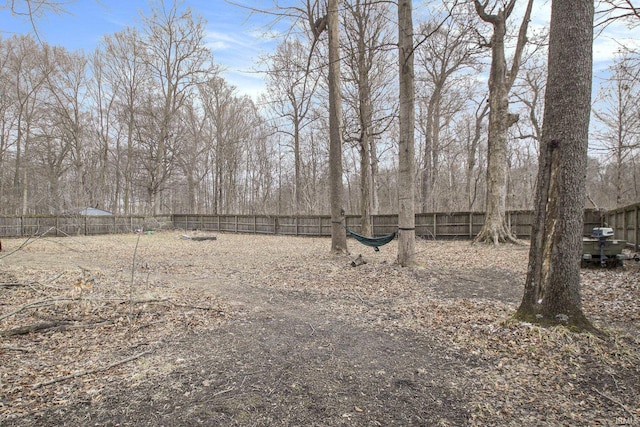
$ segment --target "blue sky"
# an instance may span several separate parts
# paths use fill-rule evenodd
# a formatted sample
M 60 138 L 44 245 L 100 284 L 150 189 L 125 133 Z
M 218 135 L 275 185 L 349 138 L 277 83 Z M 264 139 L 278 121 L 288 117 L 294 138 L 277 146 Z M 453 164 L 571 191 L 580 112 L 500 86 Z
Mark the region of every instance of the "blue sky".
M 240 93 L 254 96 L 263 89 L 263 76 L 257 70 L 259 56 L 275 50 L 276 42 L 264 36 L 271 18 L 260 14 L 250 15 L 247 10 L 231 4 L 224 0 L 184 0 L 183 5 L 189 7 L 207 21 L 207 43 L 214 53 L 214 60 L 226 69 L 224 76 L 229 82 L 237 87 Z M 50 13 L 36 21 L 41 39 L 51 44 L 64 46 L 71 50 L 82 49 L 88 52 L 95 48 L 102 36 L 115 33 L 127 26 L 136 26 L 140 19 L 140 12 L 148 14 L 148 0 L 67 0 L 66 12 L 58 15 Z M 606 70 L 621 42 L 638 46 L 638 38 L 622 23 L 610 26 L 605 33 L 596 39 L 594 45 L 594 72 L 600 77 L 607 74 Z M 8 10 L 2 9 L 0 13 L 0 35 L 7 38 L 15 33 L 33 32 L 30 23 L 23 18 L 11 16 Z M 548 25 L 550 10 L 550 0 L 538 0 L 532 21 L 531 29 Z M 242 0 L 242 3 L 266 7 L 272 5 L 272 1 Z M 419 13 L 423 1 L 417 0 L 414 5 Z M 0 9 L 4 6 L 4 1 L 0 0 Z
M 255 14 L 250 16 L 247 10 L 230 4 L 222 0 L 186 0 L 183 5 L 192 9 L 195 15 L 201 15 L 207 22 L 206 44 L 212 49 L 216 63 L 225 68 L 224 77 L 243 94 L 255 95 L 264 88 L 262 75 L 257 73 L 259 56 L 275 49 L 276 41 L 264 37 L 270 17 Z M 58 14 L 49 13 L 36 21 L 40 39 L 50 44 L 63 46 L 71 50 L 81 49 L 87 52 L 93 51 L 103 36 L 115 33 L 127 26 L 137 26 L 140 21 L 140 11 L 146 15 L 149 9 L 147 0 L 78 0 L 65 5 L 66 13 Z M 11 16 L 8 10 L 0 10 L 0 34 L 4 38 L 17 34 L 33 32 L 31 24 L 23 18 Z

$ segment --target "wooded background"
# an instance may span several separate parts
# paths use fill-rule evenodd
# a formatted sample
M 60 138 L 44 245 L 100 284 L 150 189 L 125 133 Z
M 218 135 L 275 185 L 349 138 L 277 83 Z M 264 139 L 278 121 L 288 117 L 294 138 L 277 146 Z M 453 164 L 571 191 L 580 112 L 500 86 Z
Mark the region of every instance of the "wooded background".
M 245 96 L 221 77 L 221 68 L 205 45 L 205 24 L 196 11 L 169 8 L 163 14 L 156 9 L 137 24 L 105 37 L 94 52 L 71 52 L 24 35 L 0 39 L 0 215 L 61 215 L 90 205 L 121 215 L 160 215 L 172 213 L 254 215 L 326 215 L 329 211 L 327 77 L 327 40 L 309 31 L 309 19 L 323 15 L 319 2 L 300 1 L 301 8 L 279 11 L 290 18 L 290 30 L 276 50 L 256 65 L 265 70 L 266 92 L 257 98 Z M 446 2 L 421 6 L 430 13 L 416 14 L 415 32 L 416 172 L 415 181 L 416 207 L 419 212 L 482 211 L 486 195 L 488 93 L 486 77 L 491 57 L 491 30 L 476 13 L 473 2 Z M 343 116 L 343 170 L 345 213 L 379 215 L 398 213 L 397 26 L 394 7 L 388 2 L 341 1 L 340 14 Z M 640 201 L 640 57 L 633 47 L 621 46 L 608 70 L 599 70 L 593 113 L 586 207 L 612 209 Z M 529 210 L 533 206 L 546 69 L 545 28 L 530 29 L 520 69 L 509 95 L 511 111 L 519 120 L 509 130 L 506 201 L 508 210 Z M 516 10 L 506 29 L 514 43 L 523 11 Z M 605 36 L 611 13 L 602 8 L 598 31 Z

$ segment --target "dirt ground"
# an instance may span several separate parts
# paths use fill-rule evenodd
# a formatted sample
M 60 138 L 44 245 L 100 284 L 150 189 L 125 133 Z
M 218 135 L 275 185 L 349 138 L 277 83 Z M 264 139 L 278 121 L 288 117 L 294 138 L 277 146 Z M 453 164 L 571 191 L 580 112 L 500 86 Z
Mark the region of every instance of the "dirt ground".
M 183 236 L 210 237 L 203 233 L 179 231 L 137 235 L 2 240 L 0 271 L 0 426 L 473 426 L 640 425 L 640 265 L 628 261 L 624 269 L 583 269 L 584 312 L 609 338 L 570 333 L 562 328 L 544 329 L 510 319 L 522 295 L 529 250 L 524 246 L 493 247 L 462 242 L 420 241 L 417 245 L 420 268 L 399 268 L 395 263 L 396 241 L 382 248 L 379 254 L 349 239 L 350 256 L 334 256 L 329 253 L 330 239 L 218 234 L 216 240 L 194 241 Z M 350 264 L 359 253 L 368 263 L 354 268 Z

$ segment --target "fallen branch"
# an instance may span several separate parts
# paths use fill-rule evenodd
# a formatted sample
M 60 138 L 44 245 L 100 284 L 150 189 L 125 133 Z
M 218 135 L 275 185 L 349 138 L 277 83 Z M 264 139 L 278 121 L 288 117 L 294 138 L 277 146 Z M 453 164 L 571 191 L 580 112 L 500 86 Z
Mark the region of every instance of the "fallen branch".
M 37 324 L 18 327 L 5 331 L 0 331 L 0 336 L 7 337 L 19 335 L 24 335 L 35 332 L 39 332 L 45 330 L 55 330 L 64 331 L 78 329 L 89 329 L 115 323 L 111 320 L 93 323 L 88 323 L 74 324 L 70 321 L 60 320 L 61 321 L 45 322 Z
M 3 288 L 10 288 L 21 287 L 28 286 L 22 283 L 17 283 L 17 282 L 15 283 L 0 283 L 0 287 Z
M 232 387 L 227 389 L 215 393 L 210 396 L 210 398 L 214 397 L 230 392 L 234 390 L 234 387 Z
M 0 336 L 7 337 L 15 336 L 19 335 L 23 335 L 44 330 L 54 329 L 58 329 L 65 326 L 69 324 L 69 321 L 57 321 L 53 322 L 46 322 L 18 327 L 4 331 L 0 331 Z
M 97 368 L 92 370 L 80 371 L 73 374 L 68 375 L 60 377 L 47 381 L 34 384 L 31 388 L 36 389 L 53 384 L 91 374 L 102 372 L 118 366 L 138 359 L 143 356 L 152 353 L 148 350 L 124 359 L 110 364 L 104 367 Z
M 36 301 L 22 306 L 15 310 L 4 315 L 0 316 L 0 321 L 15 315 L 21 312 L 30 308 L 37 308 L 49 306 L 54 305 L 59 302 L 69 302 L 75 300 L 71 298 L 56 298 L 54 299 L 48 299 Z
M 213 310 L 217 310 L 221 312 L 220 307 L 216 307 L 200 306 L 184 304 L 179 304 L 169 300 L 166 301 L 168 302 L 175 307 L 184 308 L 188 308 L 207 311 Z
M 196 241 L 204 241 L 217 240 L 217 237 L 215 236 L 191 237 L 193 236 L 186 235 L 182 235 L 181 238 L 182 239 Z
M 91 302 L 105 302 L 117 304 L 122 304 L 129 303 L 130 300 L 122 298 L 85 297 L 77 298 L 61 297 L 63 298 L 58 298 L 39 300 L 25 305 L 7 314 L 0 316 L 0 320 L 10 317 L 23 311 L 30 308 L 38 308 L 53 305 L 58 302 L 86 301 Z M 151 303 L 158 303 L 171 302 L 169 298 L 151 298 L 147 299 L 132 300 L 133 305 Z
M 4 346 L 0 346 L 0 349 L 7 351 L 13 351 L 29 353 L 34 352 L 34 350 L 22 347 L 13 346 L 9 345 L 2 345 Z
M 616 404 L 626 411 L 632 418 L 633 419 L 635 419 L 635 414 L 621 402 L 605 394 L 597 389 L 597 388 L 593 387 L 592 390 L 603 397 Z
M 41 234 L 35 236 L 35 238 L 32 236 L 28 236 L 26 240 L 19 246 L 10 252 L 9 252 L 4 255 L 0 256 L 0 260 L 1 259 L 5 258 L 17 252 L 39 239 L 42 238 L 50 232 L 50 231 L 55 230 L 55 227 L 50 227 L 48 230 Z

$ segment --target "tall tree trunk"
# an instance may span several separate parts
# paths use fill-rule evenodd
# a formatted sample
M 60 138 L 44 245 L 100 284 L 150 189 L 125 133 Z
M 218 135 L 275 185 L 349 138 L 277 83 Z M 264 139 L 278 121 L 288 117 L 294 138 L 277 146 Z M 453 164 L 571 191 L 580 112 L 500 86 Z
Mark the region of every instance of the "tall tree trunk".
M 481 137 L 482 137 L 482 123 L 487 114 L 489 107 L 484 101 L 478 108 L 475 113 L 475 120 L 472 129 L 469 130 L 469 140 L 467 150 L 467 156 L 466 183 L 467 209 L 472 212 L 473 210 L 476 199 L 477 187 L 477 179 L 474 178 L 474 171 L 477 163 L 476 158 Z M 470 128 L 473 125 L 469 124 Z
M 344 221 L 342 168 L 342 145 L 341 122 L 342 115 L 340 85 L 339 29 L 338 0 L 329 0 L 328 7 L 329 68 L 329 118 L 330 134 L 329 167 L 332 234 L 331 251 L 335 253 L 347 253 L 346 233 Z
M 379 209 L 380 205 L 378 187 L 378 158 L 376 144 L 374 138 L 371 138 L 370 145 L 370 161 L 371 175 L 370 173 L 371 181 L 371 203 L 372 209 L 371 214 L 375 215 L 379 214 Z
M 410 266 L 415 264 L 415 191 L 414 187 L 415 171 L 415 149 L 414 140 L 415 104 L 414 73 L 412 0 L 400 0 L 398 4 L 399 54 L 399 162 L 398 192 L 399 208 L 398 256 L 397 261 L 400 266 Z
M 369 79 L 369 68 L 365 66 L 366 58 L 366 47 L 363 39 L 359 37 L 358 42 L 359 74 L 359 80 L 358 84 L 359 98 L 360 139 L 359 143 L 360 153 L 361 223 L 361 232 L 365 235 L 372 235 L 372 230 L 371 220 L 372 194 L 371 163 L 372 127 L 372 112 L 371 91 Z
M 294 214 L 299 215 L 305 213 L 303 209 L 304 202 L 303 200 L 304 194 L 303 187 L 304 189 L 302 171 L 302 157 L 300 139 L 301 134 L 300 131 L 300 126 L 301 120 L 297 111 L 297 105 L 294 105 L 294 115 L 295 119 L 293 120 L 294 132 L 293 136 L 294 154 L 294 169 L 295 173 L 294 182 Z
M 517 314 L 519 318 L 543 324 L 565 324 L 582 329 L 594 329 L 582 313 L 580 286 L 580 264 L 582 251 L 583 213 L 586 196 L 586 179 L 588 136 L 591 105 L 593 23 L 594 13 L 594 3 L 589 0 L 558 1 L 553 0 L 549 44 L 548 74 L 536 196 L 536 208 L 524 296 Z
M 361 232 L 365 235 L 372 235 L 372 230 L 371 218 L 372 214 L 372 194 L 371 163 L 369 137 L 363 134 L 363 138 L 360 143 L 360 178 L 361 200 Z
M 516 0 L 510 0 L 506 6 L 495 14 L 490 14 L 486 12 L 487 3 L 481 4 L 479 0 L 474 0 L 476 10 L 481 19 L 493 26 L 493 33 L 490 43 L 492 56 L 489 79 L 489 119 L 486 213 L 484 225 L 475 240 L 496 243 L 517 240 L 508 228 L 506 222 L 507 165 L 508 145 L 508 129 L 518 121 L 518 116 L 509 112 L 509 93 L 519 70 L 521 58 L 527 40 L 526 36 L 533 0 L 529 0 L 521 25 L 511 68 L 507 69 L 505 50 L 505 41 L 507 30 L 507 21 L 515 6 Z

